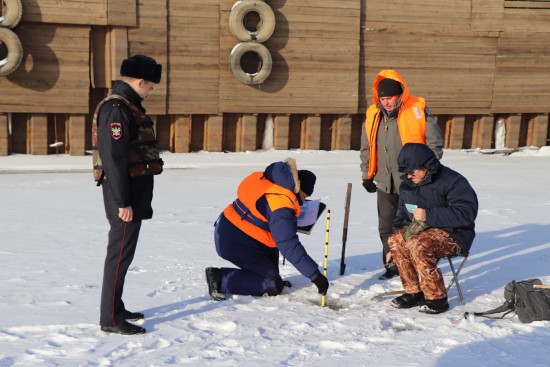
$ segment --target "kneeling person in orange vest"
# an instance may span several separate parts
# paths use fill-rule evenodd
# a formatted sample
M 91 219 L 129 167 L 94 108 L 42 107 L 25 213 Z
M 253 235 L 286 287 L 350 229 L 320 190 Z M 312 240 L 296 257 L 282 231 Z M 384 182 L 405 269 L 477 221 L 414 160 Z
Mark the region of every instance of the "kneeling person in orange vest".
M 320 294 L 326 294 L 329 284 L 327 279 L 320 271 L 316 263 L 307 253 L 297 236 L 297 219 L 300 214 L 300 206 L 306 198 L 313 193 L 316 177 L 312 172 L 305 170 L 298 171 L 294 160 L 290 158 L 283 162 L 276 162 L 269 165 L 264 172 L 254 172 L 243 180 L 237 189 L 237 199 L 227 206 L 215 224 L 215 244 L 218 255 L 239 268 L 220 268 L 210 267 L 206 268 L 206 277 L 211 298 L 217 301 L 225 300 L 225 294 L 261 296 L 265 294 L 275 296 L 281 293 L 285 285 L 290 286 L 289 282 L 283 281 L 279 272 L 279 251 L 303 275 L 311 280 L 317 287 Z

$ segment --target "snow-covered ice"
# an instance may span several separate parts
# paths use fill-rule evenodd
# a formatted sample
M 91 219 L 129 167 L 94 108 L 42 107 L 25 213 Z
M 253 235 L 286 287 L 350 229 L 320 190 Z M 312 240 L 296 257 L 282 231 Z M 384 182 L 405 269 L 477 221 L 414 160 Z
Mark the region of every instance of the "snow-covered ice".
M 521 324 L 516 317 L 497 320 L 463 317 L 464 312 L 487 310 L 503 303 L 503 287 L 508 281 L 537 277 L 550 285 L 550 193 L 550 154 L 547 148 L 526 150 L 508 155 L 446 150 L 442 163 L 464 174 L 476 190 L 480 203 L 476 237 L 470 257 L 460 276 L 466 301 L 461 305 L 455 287 L 449 293 L 451 309 L 442 315 L 424 315 L 416 309 L 398 310 L 389 306 L 390 297 L 377 301 L 372 298 L 382 291 L 400 289 L 400 281 L 379 282 L 377 277 L 382 271 L 381 246 L 377 231 L 376 198 L 361 187 L 358 151 L 264 151 L 240 153 L 217 153 L 163 154 L 167 170 L 155 179 L 154 218 L 143 225 L 136 255 L 126 279 L 124 299 L 128 309 L 145 312 L 146 334 L 138 336 L 107 335 L 98 329 L 98 310 L 108 224 L 104 215 L 101 193 L 92 180 L 91 157 L 13 155 L 0 158 L 0 287 L 0 366 L 319 366 L 499 366 L 549 366 L 550 321 Z M 289 264 L 281 265 L 282 276 L 294 284 L 278 297 L 260 298 L 237 296 L 218 304 L 208 298 L 204 267 L 230 265 L 216 255 L 213 243 L 213 222 L 226 205 L 234 199 L 238 183 L 249 173 L 288 156 L 296 158 L 298 167 L 314 171 L 319 176 L 313 198 L 320 198 L 331 210 L 328 277 L 331 284 L 327 298 L 328 307 L 322 308 L 315 287 Z M 310 235 L 300 235 L 303 244 L 322 269 L 325 239 L 325 225 L 323 216 Z M 349 181 L 353 184 L 344 276 L 339 275 L 346 188 Z M 450 268 L 441 262 L 447 282 L 450 278 Z

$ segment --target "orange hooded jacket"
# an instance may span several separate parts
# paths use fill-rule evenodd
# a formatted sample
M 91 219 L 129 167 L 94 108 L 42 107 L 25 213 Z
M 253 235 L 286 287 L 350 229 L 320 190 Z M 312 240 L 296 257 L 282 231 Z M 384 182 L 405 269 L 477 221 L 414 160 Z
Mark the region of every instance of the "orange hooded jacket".
M 271 210 L 274 211 L 281 208 L 287 207 L 295 210 L 297 218 L 300 214 L 300 206 L 295 193 L 287 189 L 272 182 L 263 176 L 263 172 L 254 172 L 243 180 L 239 186 L 237 192 L 238 199 L 224 209 L 224 215 L 229 221 L 246 234 L 267 246 L 272 248 L 276 248 L 276 243 L 269 229 L 268 222 L 266 218 L 256 209 L 256 203 L 261 197 L 265 195 Z
M 381 71 L 376 77 L 372 87 L 373 99 L 374 104 L 369 107 L 366 114 L 365 129 L 370 148 L 369 157 L 368 178 L 373 179 L 377 171 L 377 136 L 379 124 L 382 117 L 382 113 L 378 108 L 379 101 L 378 92 L 378 85 L 381 80 L 387 78 L 392 79 L 398 82 L 402 85 L 403 91 L 401 98 L 401 105 L 398 112 L 397 122 L 400 137 L 403 144 L 410 143 L 420 143 L 425 144 L 426 126 L 426 117 L 424 112 L 426 104 L 424 98 L 409 95 L 409 90 L 407 84 L 397 71 L 387 69 Z

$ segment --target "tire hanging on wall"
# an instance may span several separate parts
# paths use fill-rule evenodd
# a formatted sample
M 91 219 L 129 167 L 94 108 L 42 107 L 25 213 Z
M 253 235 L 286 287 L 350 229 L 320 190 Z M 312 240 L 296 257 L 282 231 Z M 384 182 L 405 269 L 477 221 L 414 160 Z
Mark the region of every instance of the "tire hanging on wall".
M 230 67 L 235 77 L 243 83 L 250 85 L 254 85 L 263 83 L 267 79 L 271 72 L 272 66 L 272 60 L 270 52 L 263 44 L 252 42 L 243 42 L 234 46 L 230 55 Z M 241 65 L 242 57 L 247 52 L 256 53 L 260 60 L 260 68 L 254 73 L 248 73 L 243 70 Z
M 4 2 L 4 15 L 0 15 L 0 27 L 5 27 L 12 28 L 16 26 L 20 21 L 22 17 L 22 5 L 21 0 L 0 0 Z
M 23 48 L 18 36 L 11 30 L 7 28 L 0 28 L 0 43 L 4 44 L 4 45 L 7 50 L 7 55 L 2 59 L 0 59 L 0 77 L 7 76 L 18 68 L 22 60 L 23 54 Z
M 275 28 L 275 16 L 271 7 L 265 2 L 257 0 L 239 0 L 232 7 L 229 19 L 229 26 L 232 33 L 238 40 L 245 42 L 249 41 L 260 42 L 264 42 L 271 37 Z M 244 24 L 245 16 L 251 12 L 257 12 L 260 18 L 260 28 L 256 31 L 251 31 L 246 28 Z

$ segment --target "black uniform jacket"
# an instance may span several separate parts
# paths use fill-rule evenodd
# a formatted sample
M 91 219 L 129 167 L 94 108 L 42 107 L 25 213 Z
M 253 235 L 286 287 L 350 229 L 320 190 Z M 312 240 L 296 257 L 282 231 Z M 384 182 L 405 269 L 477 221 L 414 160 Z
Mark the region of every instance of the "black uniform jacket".
M 132 206 L 134 220 L 151 219 L 153 212 L 151 205 L 153 194 L 154 181 L 153 176 L 130 177 L 128 172 L 128 154 L 129 142 L 137 137 L 137 127 L 133 115 L 125 104 L 114 99 L 105 103 L 99 112 L 98 121 L 98 147 L 100 156 L 102 160 L 106 179 L 102 183 L 104 203 L 107 219 L 112 220 L 118 219 L 118 209 L 123 207 Z M 112 93 L 120 95 L 145 112 L 141 104 L 141 98 L 126 82 L 118 81 L 113 86 Z

